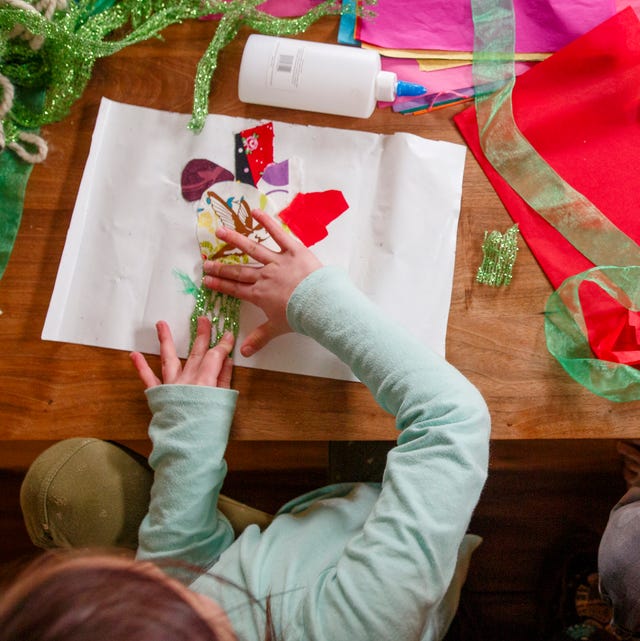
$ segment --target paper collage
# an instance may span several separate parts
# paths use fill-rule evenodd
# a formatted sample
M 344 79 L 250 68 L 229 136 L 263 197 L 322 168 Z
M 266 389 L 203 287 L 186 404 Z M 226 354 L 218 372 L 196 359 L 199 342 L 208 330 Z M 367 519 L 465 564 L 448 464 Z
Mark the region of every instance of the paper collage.
M 256 242 L 277 251 L 277 247 L 261 224 L 254 220 L 251 213 L 256 207 L 276 217 L 309 248 L 328 235 L 327 225 L 349 208 L 342 192 L 336 190 L 301 194 L 301 161 L 296 158 L 275 162 L 274 157 L 274 134 L 272 121 L 235 133 L 235 181 L 231 172 L 208 160 L 198 159 L 189 161 L 182 173 L 182 193 L 187 201 L 200 200 L 197 209 L 197 234 L 203 260 L 221 260 L 232 262 L 251 263 L 252 259 L 216 238 L 216 230 L 221 226 L 232 229 Z M 289 172 L 290 167 L 296 170 Z
M 216 233 L 221 226 L 231 229 L 259 244 L 275 251 L 280 250 L 262 224 L 255 220 L 252 211 L 257 208 L 277 218 L 285 231 L 294 233 L 305 246 L 310 247 L 329 235 L 326 226 L 349 207 L 342 193 L 336 190 L 306 194 L 299 192 L 300 178 L 299 171 L 289 174 L 289 160 L 275 162 L 274 157 L 274 134 L 272 122 L 266 122 L 233 135 L 235 147 L 235 181 L 232 173 L 216 163 L 206 159 L 194 159 L 189 161 L 182 172 L 182 194 L 188 202 L 200 199 L 196 209 L 197 221 L 197 234 L 202 260 L 217 260 L 229 263 L 257 264 L 250 256 L 220 240 Z M 212 324 L 212 345 L 216 344 L 228 330 L 237 335 L 239 328 L 239 301 L 232 297 L 212 291 L 201 282 L 196 284 L 186 273 L 177 271 L 178 276 L 184 284 L 186 293 L 192 294 L 196 301 L 190 318 L 192 346 L 197 334 L 198 317 L 207 316 Z M 291 167 L 300 170 L 300 159 L 291 159 Z
M 193 297 L 185 292 L 184 282 L 175 273 L 185 274 L 194 283 L 199 283 L 203 267 L 199 243 L 205 239 L 205 219 L 197 228 L 197 208 L 214 215 L 204 193 L 211 191 L 237 210 L 239 189 L 252 206 L 251 185 L 232 183 L 234 193 L 218 193 L 230 183 L 216 179 L 235 169 L 234 135 L 266 123 L 210 114 L 202 132 L 196 136 L 186 128 L 189 116 L 127 105 L 103 99 L 42 335 L 46 339 L 158 354 L 154 325 L 160 318 L 170 323 L 180 357 L 188 352 Z M 314 194 L 325 194 L 347 209 L 338 215 L 339 206 L 326 218 L 308 217 L 312 237 L 321 236 L 320 226 L 328 233 L 312 245 L 314 252 L 324 264 L 342 266 L 360 289 L 397 321 L 440 354 L 444 354 L 466 146 L 434 141 L 403 133 L 387 136 L 371 133 L 273 122 L 273 163 L 265 166 L 258 182 L 258 198 L 266 197 L 278 213 L 302 193 L 303 210 L 307 211 Z M 353 374 L 337 358 L 304 336 L 291 334 L 279 337 L 248 360 L 236 352 L 234 360 L 239 365 L 353 381 Z M 260 309 L 242 303 L 239 340 L 265 319 Z M 297 187 L 277 205 L 274 199 L 294 183 Z

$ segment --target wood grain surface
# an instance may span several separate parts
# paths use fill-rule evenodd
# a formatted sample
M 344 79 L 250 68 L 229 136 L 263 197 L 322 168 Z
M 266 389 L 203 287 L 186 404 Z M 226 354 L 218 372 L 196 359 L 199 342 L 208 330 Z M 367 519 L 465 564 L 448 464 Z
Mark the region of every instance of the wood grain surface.
M 161 39 L 147 41 L 98 62 L 85 93 L 65 119 L 42 130 L 50 148 L 48 159 L 34 169 L 28 185 L 20 232 L 0 289 L 0 440 L 55 440 L 77 435 L 124 440 L 145 440 L 149 414 L 142 388 L 125 352 L 41 340 L 40 336 L 86 159 L 101 97 L 153 108 L 186 113 L 191 111 L 195 68 L 213 35 L 216 22 L 190 22 L 168 28 Z M 543 325 L 543 307 L 552 289 L 526 245 L 521 241 L 512 283 L 507 288 L 493 288 L 475 283 L 475 275 L 482 258 L 481 246 L 485 230 L 505 230 L 513 223 L 470 152 L 466 164 L 446 356 L 483 392 L 493 417 L 493 439 L 608 438 L 638 436 L 638 403 L 618 404 L 597 397 L 570 379 L 546 350 Z M 386 440 L 395 438 L 393 419 L 377 407 L 362 384 L 277 373 L 237 367 L 233 385 L 241 392 L 231 438 L 239 440 L 274 441 Z M 237 98 L 238 68 L 248 30 L 222 51 L 213 81 L 209 109 L 213 113 L 385 133 L 404 131 L 432 139 L 464 143 L 452 120 L 460 106 L 418 116 L 406 116 L 379 109 L 369 120 L 355 119 L 241 104 Z M 302 36 L 310 40 L 336 42 L 337 18 L 325 18 Z M 415 274 L 415 296 L 429 296 L 429 274 Z

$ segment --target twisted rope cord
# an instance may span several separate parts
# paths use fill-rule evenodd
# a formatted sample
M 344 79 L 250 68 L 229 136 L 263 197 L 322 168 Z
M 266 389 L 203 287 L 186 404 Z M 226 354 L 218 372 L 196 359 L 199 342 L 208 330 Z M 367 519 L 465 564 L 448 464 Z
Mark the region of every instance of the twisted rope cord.
M 5 128 L 5 121 L 13 106 L 13 102 L 15 94 L 14 87 L 8 78 L 0 73 L 0 87 L 2 90 L 2 100 L 0 103 L 0 153 L 7 147 L 13 150 L 21 159 L 32 164 L 41 162 L 46 158 L 48 151 L 48 147 L 46 141 L 41 137 L 34 133 L 21 131 L 13 125 Z M 34 147 L 34 151 L 30 151 L 30 147 Z M 7 121 L 7 125 L 11 124 Z

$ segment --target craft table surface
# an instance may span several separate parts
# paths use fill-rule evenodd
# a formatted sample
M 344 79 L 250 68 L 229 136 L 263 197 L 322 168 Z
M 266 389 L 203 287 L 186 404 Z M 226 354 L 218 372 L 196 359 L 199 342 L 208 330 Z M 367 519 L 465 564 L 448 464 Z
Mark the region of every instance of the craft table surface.
M 59 439 L 78 435 L 125 440 L 145 439 L 150 414 L 141 387 L 126 352 L 40 340 L 40 336 L 86 159 L 101 97 L 158 109 L 191 113 L 195 67 L 214 34 L 215 22 L 189 22 L 166 29 L 163 40 L 155 39 L 128 48 L 97 63 L 87 89 L 64 120 L 42 129 L 50 147 L 47 161 L 35 167 L 28 184 L 21 227 L 0 290 L 0 441 Z M 486 399 L 492 415 L 494 439 L 613 438 L 640 436 L 639 403 L 617 404 L 598 397 L 574 382 L 546 350 L 543 322 L 545 302 L 553 289 L 522 240 L 511 285 L 497 289 L 475 282 L 485 230 L 505 230 L 513 223 L 472 155 L 467 152 L 453 289 L 447 340 L 447 358 L 478 387 Z M 236 367 L 233 386 L 241 392 L 231 438 L 248 441 L 292 440 L 296 441 L 387 440 L 395 438 L 393 419 L 377 407 L 364 385 Z M 245 30 L 221 54 L 213 82 L 209 110 L 213 113 L 385 133 L 405 131 L 431 139 L 464 143 L 451 118 L 463 107 L 454 107 L 418 116 L 405 116 L 381 109 L 368 119 L 355 119 L 242 104 L 237 99 L 237 76 L 243 45 L 249 32 Z M 324 18 L 301 36 L 310 40 L 336 42 L 338 18 Z M 416 273 L 414 296 L 429 296 L 429 274 Z

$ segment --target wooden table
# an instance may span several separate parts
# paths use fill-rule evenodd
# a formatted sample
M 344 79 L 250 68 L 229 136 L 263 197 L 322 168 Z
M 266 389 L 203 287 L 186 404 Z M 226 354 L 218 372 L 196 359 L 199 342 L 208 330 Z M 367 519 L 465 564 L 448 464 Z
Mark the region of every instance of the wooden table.
M 212 37 L 216 22 L 192 22 L 167 28 L 163 41 L 151 40 L 97 62 L 91 82 L 66 119 L 43 130 L 50 149 L 46 162 L 35 167 L 28 185 L 21 230 L 0 288 L 0 441 L 54 440 L 78 435 L 121 440 L 145 440 L 149 412 L 136 375 L 125 352 L 40 340 L 40 336 L 86 159 L 101 97 L 159 109 L 190 113 L 196 64 Z M 477 284 L 474 277 L 482 258 L 481 246 L 485 230 L 506 230 L 512 222 L 470 151 L 467 155 L 446 355 L 484 394 L 493 416 L 493 439 L 610 438 L 639 436 L 638 403 L 617 404 L 595 396 L 569 378 L 546 350 L 542 312 L 552 288 L 527 247 L 521 242 L 512 283 L 504 289 Z M 362 384 L 291 375 L 237 367 L 233 384 L 240 392 L 232 439 L 248 441 L 290 441 L 386 440 L 395 438 L 393 419 L 378 408 Z M 369 131 L 388 134 L 398 131 L 464 144 L 451 118 L 461 106 L 414 117 L 379 109 L 368 121 L 248 105 L 237 101 L 237 76 L 246 30 L 221 53 L 209 105 L 212 113 Z M 337 18 L 324 18 L 302 37 L 312 40 L 336 42 Z M 429 275 L 416 275 L 416 296 L 429 296 Z

